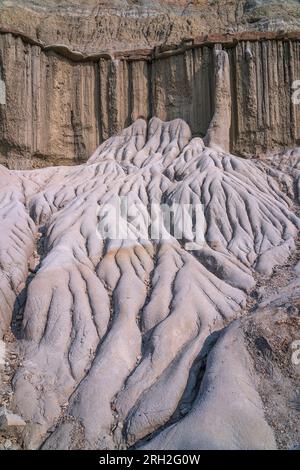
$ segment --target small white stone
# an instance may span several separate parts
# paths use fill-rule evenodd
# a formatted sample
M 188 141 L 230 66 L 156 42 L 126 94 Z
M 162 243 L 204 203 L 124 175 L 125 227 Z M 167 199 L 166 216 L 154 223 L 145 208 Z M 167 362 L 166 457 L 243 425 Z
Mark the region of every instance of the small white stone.
M 6 440 L 4 444 L 4 448 L 7 449 L 9 449 L 11 447 L 12 443 L 10 440 Z
M 3 365 L 5 365 L 5 358 L 6 348 L 5 344 L 1 339 L 0 341 L 0 366 Z
M 6 430 L 13 427 L 17 427 L 20 428 L 25 426 L 26 424 L 24 420 L 18 415 L 15 414 L 8 411 L 5 406 L 4 406 L 0 408 L 0 430 Z

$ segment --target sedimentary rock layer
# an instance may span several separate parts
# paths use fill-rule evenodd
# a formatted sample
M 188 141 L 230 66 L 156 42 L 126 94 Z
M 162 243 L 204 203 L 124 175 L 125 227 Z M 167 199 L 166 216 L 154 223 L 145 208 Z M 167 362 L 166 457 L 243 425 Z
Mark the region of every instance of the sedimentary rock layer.
M 139 117 L 148 118 L 155 115 L 164 120 L 182 118 L 189 124 L 193 135 L 204 137 L 215 110 L 215 72 L 214 49 L 222 46 L 187 44 L 182 48 L 149 55 L 124 54 L 110 58 L 105 56 L 76 61 L 60 55 L 63 49 L 48 50 L 38 45 L 31 44 L 24 38 L 8 33 L 0 35 L 0 84 L 2 90 L 0 108 L 0 161 L 11 168 L 28 168 L 53 164 L 68 164 L 86 160 L 100 142 L 119 132 Z M 263 153 L 268 149 L 296 145 L 299 139 L 300 127 L 299 105 L 292 103 L 292 83 L 300 77 L 300 48 L 298 39 L 264 39 L 249 35 L 249 40 L 243 39 L 233 43 L 223 38 L 223 47 L 227 47 L 230 66 L 229 78 L 231 90 L 231 127 L 229 145 L 233 153 L 245 156 Z
M 26 422 L 22 437 L 25 448 L 119 448 L 142 444 L 144 439 L 176 422 L 185 429 L 186 424 L 205 419 L 206 434 L 196 444 L 206 448 L 272 448 L 276 446 L 272 430 L 264 417 L 263 406 L 251 369 L 251 359 L 244 345 L 244 339 L 233 326 L 209 359 L 203 391 L 199 391 L 202 360 L 214 341 L 214 333 L 245 313 L 247 293 L 255 285 L 254 272 L 269 276 L 276 265 L 285 263 L 295 248 L 294 241 L 300 222 L 292 210 L 292 202 L 280 189 L 276 180 L 265 173 L 257 162 L 245 160 L 218 149 L 205 146 L 201 137 L 193 138 L 189 126 L 182 120 L 167 122 L 154 118 L 148 123 L 142 119 L 101 145 L 86 164 L 27 171 L 14 171 L 1 167 L 0 219 L 1 235 L 0 265 L 1 271 L 0 331 L 2 337 L 16 316 L 23 318 L 18 330 L 22 360 L 13 381 L 12 410 Z M 139 203 L 140 225 L 146 227 L 148 209 L 153 204 L 202 204 L 205 221 L 205 244 L 190 252 L 188 248 L 194 240 L 194 218 L 180 239 L 167 235 L 163 224 L 155 238 L 138 235 L 135 240 L 124 237 L 99 239 L 99 223 L 111 224 L 110 211 L 104 216 L 99 209 L 105 204 L 115 205 L 117 196 L 127 197 L 130 207 Z M 215 420 L 208 417 L 212 410 L 222 410 L 222 438 L 215 433 Z M 230 353 L 223 373 L 219 373 L 223 347 Z M 171 432 L 170 446 L 189 445 Z M 240 416 L 238 438 L 233 415 L 228 418 L 229 409 Z M 236 371 L 240 371 L 240 382 L 231 384 L 231 378 Z M 231 409 L 223 406 L 232 393 Z M 236 400 L 243 400 L 243 417 Z M 210 386 L 216 387 L 215 393 L 207 396 Z M 166 430 L 158 445 L 169 446 L 163 443 Z M 134 232 L 133 222 L 129 221 L 130 232 Z
M 221 0 L 100 0 L 63 0 L 2 0 L 0 7 L 0 26 L 20 31 L 45 45 L 60 44 L 85 54 L 97 53 L 101 50 L 107 51 L 154 47 L 160 45 L 179 43 L 184 38 L 194 38 L 204 33 L 216 33 L 252 31 L 298 31 L 300 26 L 300 7 L 296 0 Z

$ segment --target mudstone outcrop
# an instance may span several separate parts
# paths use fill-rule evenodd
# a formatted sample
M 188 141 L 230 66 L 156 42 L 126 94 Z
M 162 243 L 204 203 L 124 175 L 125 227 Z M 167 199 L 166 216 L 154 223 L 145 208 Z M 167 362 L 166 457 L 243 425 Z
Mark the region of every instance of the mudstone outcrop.
M 297 309 L 285 314 L 287 299 L 297 299 L 298 287 L 296 271 L 292 274 L 285 298 L 266 300 L 248 316 L 249 302 L 258 279 L 271 279 L 275 267 L 284 265 L 293 259 L 300 221 L 295 212 L 296 204 L 282 189 L 278 169 L 237 157 L 219 148 L 219 137 L 227 132 L 216 118 L 214 140 L 208 132 L 206 146 L 201 138 L 192 138 L 189 126 L 182 120 L 167 122 L 154 118 L 148 123 L 141 119 L 100 146 L 86 164 L 72 167 L 57 167 L 27 171 L 15 171 L 1 167 L 1 314 L 0 331 L 4 339 L 11 324 L 18 339 L 16 346 L 20 360 L 14 375 L 10 407 L 27 423 L 22 433 L 23 445 L 27 448 L 125 448 L 133 446 L 148 448 L 276 448 L 276 430 L 264 412 L 263 394 L 260 388 L 261 381 L 273 382 L 256 370 L 253 357 L 256 341 L 276 355 L 265 337 L 270 334 L 271 322 L 284 324 L 292 342 L 294 332 L 289 330 L 299 323 Z M 205 244 L 200 250 L 187 251 L 185 244 L 173 237 L 165 239 L 162 231 L 158 240 L 100 239 L 97 230 L 99 204 L 114 203 L 116 195 L 124 196 L 146 208 L 152 203 L 202 203 L 206 221 Z M 247 336 L 250 328 L 259 330 L 257 337 Z M 287 375 L 285 368 L 279 363 L 278 374 Z M 290 436 L 285 438 L 289 445 L 296 445 Z M 294 367 L 295 382 L 299 370 Z
M 299 29 L 300 7 L 298 2 L 261 1 L 172 1 L 130 2 L 89 0 L 78 6 L 76 1 L 66 1 L 58 7 L 56 0 L 37 2 L 4 1 L 0 8 L 0 163 L 12 169 L 28 169 L 53 165 L 78 164 L 86 161 L 98 145 L 127 127 L 140 117 L 147 119 L 156 116 L 165 121 L 180 118 L 187 122 L 194 136 L 204 138 L 215 110 L 214 95 L 214 64 L 215 48 L 227 50 L 230 64 L 231 107 L 230 150 L 236 155 L 248 157 L 299 145 L 300 133 L 299 107 L 292 102 L 293 84 L 299 79 L 300 61 L 299 44 L 300 40 Z
M 290 85 L 299 67 L 298 35 L 285 35 L 202 38 L 198 44 L 181 44 L 181 50 L 162 48 L 151 53 L 151 60 L 126 55 L 75 59 L 67 49 L 48 50 L 46 45 L 11 32 L 1 35 L 0 79 L 5 79 L 5 103 L 1 105 L 1 133 L 0 208 L 0 443 L 5 448 L 8 436 L 13 449 L 291 449 L 299 447 L 299 325 L 300 269 L 299 246 L 300 150 L 297 146 L 298 110 L 290 100 Z M 195 243 L 196 221 L 192 216 L 181 237 L 168 232 L 163 220 L 155 236 L 148 236 L 149 208 L 155 205 L 158 217 L 162 207 L 201 206 L 204 243 Z M 121 197 L 139 210 L 139 231 L 130 217 L 126 227 L 133 236 L 101 236 L 100 226 L 110 229 L 113 223 L 112 214 Z M 14 92 L 10 81 L 17 58 L 25 78 L 25 107 L 18 106 L 20 87 Z M 47 116 L 41 116 L 49 89 L 55 90 Z M 191 108 L 180 91 L 193 89 Z M 258 147 L 264 155 L 241 157 Z M 19 111 L 23 126 L 13 128 Z M 40 168 L 41 159 L 57 165 Z M 82 125 L 77 116 L 84 116 L 90 124 Z M 8 105 L 14 95 L 16 109 Z M 186 87 L 177 86 L 188 78 Z M 259 127 L 263 118 L 268 125 Z

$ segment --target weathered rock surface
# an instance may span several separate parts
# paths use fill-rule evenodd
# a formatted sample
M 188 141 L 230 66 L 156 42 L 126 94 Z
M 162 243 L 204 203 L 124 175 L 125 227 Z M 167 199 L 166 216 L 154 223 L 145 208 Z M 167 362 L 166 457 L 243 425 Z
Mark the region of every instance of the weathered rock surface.
M 300 110 L 291 97 L 300 69 L 299 2 L 247 0 L 233 1 L 104 1 L 86 0 L 83 7 L 72 1 L 21 2 L 16 0 L 0 2 L 0 164 L 0 216 L 0 449 L 128 449 L 289 449 L 299 447 L 299 397 L 300 351 L 293 356 L 299 342 L 300 268 L 299 249 L 300 155 Z M 163 206 L 187 205 L 202 207 L 205 245 L 194 238 L 199 227 L 195 218 L 190 219 L 181 238 L 168 233 L 165 223 L 156 227 L 156 235 L 149 238 L 149 209 L 155 205 L 155 217 L 161 216 Z M 135 214 L 120 224 L 121 236 L 99 237 L 99 227 L 111 228 L 119 197 L 126 197 L 131 211 L 138 204 L 139 230 L 134 223 Z M 254 156 L 261 157 L 247 161 L 235 155 Z M 134 239 L 123 234 L 126 227 Z
M 1 431 L 5 430 L 8 431 L 15 428 L 19 428 L 19 429 L 25 426 L 26 424 L 23 419 L 19 416 L 13 413 L 9 412 L 5 407 L 1 407 L 0 410 L 0 429 Z
M 211 147 L 206 147 L 200 137 L 193 138 L 189 127 L 182 119 L 166 122 L 154 117 L 149 123 L 141 119 L 101 145 L 86 164 L 72 167 L 63 166 L 29 171 L 14 171 L 0 167 L 0 262 L 1 276 L 0 331 L 3 338 L 12 323 L 17 335 L 21 360 L 13 380 L 13 394 L 9 407 L 27 423 L 22 434 L 24 448 L 119 448 L 133 446 L 173 448 L 274 448 L 279 443 L 272 420 L 266 413 L 264 398 L 246 334 L 246 319 L 237 320 L 218 338 L 218 332 L 247 313 L 247 301 L 258 276 L 270 277 L 276 265 L 287 263 L 294 251 L 300 220 L 294 213 L 294 203 L 281 189 L 278 174 L 271 176 L 269 167 L 256 161 L 242 159 L 220 149 L 219 139 L 210 138 Z M 193 241 L 188 230 L 182 240 L 164 236 L 166 230 L 162 227 L 156 240 L 139 237 L 134 241 L 125 238 L 100 240 L 97 230 L 101 218 L 100 204 L 115 203 L 117 194 L 141 205 L 141 226 L 146 224 L 146 209 L 153 203 L 202 204 L 206 221 L 205 246 L 197 251 L 187 251 L 186 244 Z M 214 116 L 217 130 L 223 114 Z M 292 440 L 287 439 L 281 446 L 291 446 Z M 261 316 L 254 314 L 250 323 Z
M 277 294 L 277 302 L 268 301 L 258 307 L 252 314 L 234 322 L 225 330 L 208 356 L 205 373 L 198 394 L 189 413 L 182 419 L 169 426 L 148 442 L 144 442 L 140 447 L 146 449 L 263 449 L 284 448 L 293 449 L 298 448 L 300 435 L 299 426 L 299 389 L 300 365 L 293 365 L 291 359 L 293 352 L 291 345 L 299 335 L 300 319 L 298 309 L 294 307 L 294 312 L 288 307 L 299 303 L 299 281 L 287 286 L 285 295 Z
M 243 31 L 294 31 L 300 29 L 300 5 L 296 0 L 234 0 L 104 0 L 100 2 L 96 0 L 66 0 L 62 2 L 58 0 L 33 1 L 29 0 L 3 0 L 0 6 L 0 28 L 12 28 L 29 36 L 34 40 L 43 42 L 46 46 L 56 44 L 83 53 L 98 53 L 99 51 L 150 48 L 160 45 L 180 43 L 183 38 L 193 38 L 205 33 L 219 33 Z
M 276 448 L 274 435 L 265 418 L 261 399 L 256 389 L 253 377 L 252 365 L 239 322 L 234 322 L 225 332 L 219 340 L 208 357 L 205 374 L 202 381 L 199 393 L 194 402 L 191 411 L 177 423 L 168 427 L 142 448 L 148 449 L 205 449 L 209 450 L 216 449 L 272 449 Z
M 215 93 L 217 75 L 215 69 L 215 49 L 222 48 L 227 51 L 230 70 L 226 69 L 227 79 L 230 83 L 231 99 L 224 121 L 231 121 L 230 134 L 226 136 L 226 146 L 232 153 L 244 156 L 261 155 L 273 149 L 294 147 L 300 143 L 300 106 L 292 102 L 293 82 L 300 78 L 300 35 L 278 37 L 265 33 L 235 37 L 213 36 L 209 41 L 202 37 L 197 41 L 158 51 L 148 50 L 109 55 L 105 54 L 87 58 L 62 55 L 62 49 L 48 49 L 11 33 L 0 34 L 0 85 L 3 94 L 0 103 L 0 162 L 12 169 L 26 169 L 52 165 L 80 163 L 87 160 L 97 146 L 111 136 L 117 134 L 139 117 L 149 118 L 154 115 L 163 120 L 182 118 L 188 123 L 194 136 L 204 137 L 213 116 L 217 113 L 218 97 Z

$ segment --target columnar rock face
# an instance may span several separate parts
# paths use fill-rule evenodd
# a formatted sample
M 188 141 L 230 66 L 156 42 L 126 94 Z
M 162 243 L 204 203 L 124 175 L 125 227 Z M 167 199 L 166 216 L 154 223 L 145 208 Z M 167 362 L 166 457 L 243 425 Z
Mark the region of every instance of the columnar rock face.
M 16 167 L 30 164 L 30 160 L 38 159 L 45 162 L 41 165 L 68 162 L 72 159 L 86 158 L 88 153 L 97 147 L 99 138 L 98 127 L 99 114 L 97 100 L 97 86 L 98 80 L 94 64 L 74 65 L 69 61 L 43 53 L 39 47 L 24 44 L 21 39 L 16 39 L 9 35 L 0 35 L 2 74 L 6 87 L 6 104 L 1 105 L 0 116 L 1 135 L 0 142 L 2 162 L 6 160 Z
M 182 118 L 189 124 L 193 135 L 203 137 L 216 110 L 217 103 L 214 97 L 216 75 L 213 44 L 185 47 L 152 55 L 149 51 L 126 54 L 116 54 L 110 58 L 106 55 L 74 60 L 76 56 L 62 57 L 64 49 L 58 47 L 48 50 L 11 34 L 0 34 L 0 77 L 6 90 L 6 102 L 0 105 L 0 161 L 12 168 L 27 168 L 45 166 L 51 164 L 67 164 L 85 161 L 99 143 L 119 132 L 139 117 L 149 118 L 155 115 L 164 120 Z M 299 106 L 292 103 L 293 81 L 300 78 L 300 43 L 297 39 L 290 40 L 274 39 L 263 40 L 252 36 L 250 41 L 242 40 L 227 49 L 230 63 L 231 108 L 231 127 L 228 147 L 236 154 L 247 156 L 263 153 L 274 148 L 296 145 L 300 137 L 300 121 Z M 228 110 L 226 120 L 230 118 Z
M 214 58 L 215 62 L 214 66 L 215 70 L 214 83 L 215 81 L 214 106 L 214 113 L 207 132 L 205 141 L 208 146 L 227 151 L 228 153 L 230 150 L 230 127 L 229 123 L 231 123 L 231 96 L 230 73 L 228 54 L 224 51 L 216 49 Z
M 264 153 L 266 149 L 270 150 L 277 146 L 283 146 L 292 147 L 299 143 L 300 133 L 300 121 L 299 106 L 292 101 L 293 83 L 300 76 L 299 61 L 299 42 L 271 41 L 263 41 L 255 44 L 245 42 L 238 44 L 232 53 L 234 80 L 237 91 L 233 93 L 232 118 L 232 150 L 240 154 L 248 155 L 252 153 L 254 148 L 259 153 Z
M 0 259 L 1 275 L 0 332 L 5 336 L 11 322 L 19 339 L 19 353 L 22 359 L 13 380 L 10 408 L 27 423 L 21 435 L 25 448 L 126 448 L 130 446 L 177 448 L 276 448 L 276 431 L 264 413 L 264 403 L 243 327 L 235 322 L 214 346 L 219 330 L 243 315 L 257 276 L 271 276 L 274 266 L 286 263 L 295 249 L 294 239 L 300 226 L 300 221 L 294 213 L 291 199 L 281 191 L 277 182 L 257 162 L 242 159 L 222 150 L 205 146 L 201 138 L 193 138 L 189 126 L 182 120 L 167 122 L 154 118 L 148 123 L 142 119 L 101 145 L 86 164 L 73 167 L 57 167 L 28 171 L 14 171 L 1 167 L 0 212 L 1 242 Z M 114 207 L 117 196 L 126 197 L 130 205 L 139 204 L 140 227 L 147 226 L 147 212 L 151 204 L 202 205 L 205 221 L 205 244 L 190 252 L 187 244 L 193 242 L 194 218 L 181 239 L 166 235 L 164 223 L 154 238 L 138 235 L 135 239 L 123 237 L 100 239 L 98 227 L 104 217 L 99 208 L 106 204 Z M 200 383 L 207 358 L 207 369 L 200 389 Z M 157 436 L 154 441 L 144 442 L 155 432 Z M 104 222 L 111 225 L 110 210 Z M 216 413 L 222 425 L 216 427 Z M 136 230 L 129 219 L 130 232 Z

